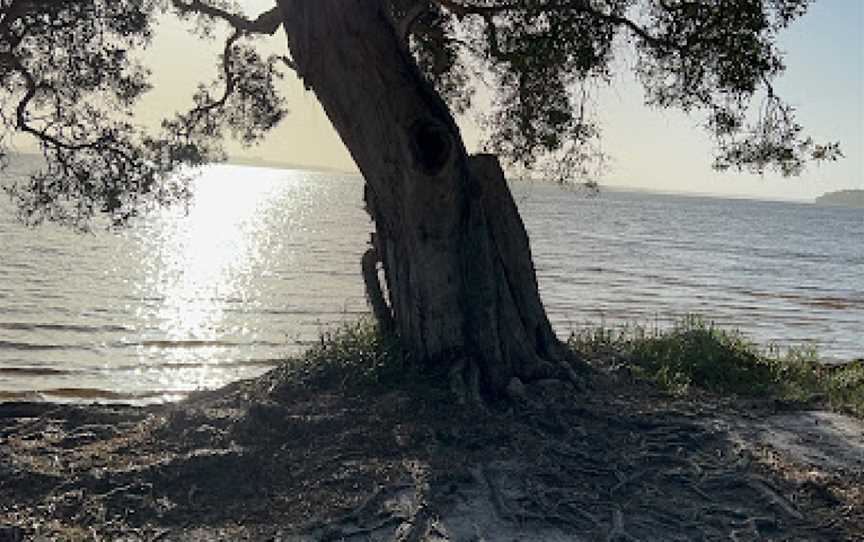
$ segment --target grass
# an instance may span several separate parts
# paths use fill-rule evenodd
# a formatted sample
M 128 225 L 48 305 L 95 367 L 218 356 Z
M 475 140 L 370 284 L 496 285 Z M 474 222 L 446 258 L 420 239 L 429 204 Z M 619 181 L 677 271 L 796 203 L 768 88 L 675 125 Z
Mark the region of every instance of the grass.
M 306 384 L 324 388 L 342 388 L 358 386 L 369 387 L 385 386 L 396 383 L 411 368 L 402 354 L 397 341 L 383 335 L 373 321 L 366 319 L 361 319 L 355 322 L 347 323 L 322 333 L 317 344 L 304 353 L 291 367 L 293 372 Z
M 722 329 L 696 316 L 687 316 L 667 330 L 649 329 L 635 325 L 612 329 L 604 327 L 586 328 L 572 334 L 568 342 L 572 349 L 587 359 L 625 363 L 636 376 L 653 382 L 661 388 L 675 394 L 687 394 L 692 387 L 703 388 L 721 395 L 771 399 L 792 404 L 825 404 L 836 410 L 864 417 L 864 359 L 836 366 L 820 363 L 817 351 L 811 347 L 790 348 L 784 351 L 774 347 L 760 348 L 738 331 Z M 316 389 L 340 389 L 373 394 L 399 389 L 429 397 L 431 393 L 444 399 L 449 392 L 444 377 L 423 371 L 403 354 L 397 340 L 380 333 L 374 322 L 366 319 L 343 325 L 322 335 L 318 343 L 289 367 L 294 378 L 305 386 Z
M 820 364 L 817 351 L 811 347 L 796 347 L 782 351 L 775 347 L 761 349 L 738 331 L 722 329 L 696 316 L 688 316 L 679 321 L 669 330 L 649 329 L 635 325 L 611 329 L 603 327 L 588 328 L 571 334 L 569 346 L 587 359 L 616 360 L 624 362 L 638 376 L 654 382 L 663 389 L 676 394 L 687 394 L 692 385 L 720 394 L 747 397 L 764 397 L 790 403 L 805 404 L 813 402 L 824 403 L 837 410 L 864 417 L 864 361 L 860 360 L 841 365 Z
M 403 352 L 397 338 L 383 334 L 373 320 L 364 318 L 357 321 L 343 324 L 332 330 L 322 333 L 317 344 L 288 366 L 293 378 L 306 386 L 319 390 L 331 390 L 337 389 L 358 394 L 378 394 L 395 389 L 431 398 L 449 394 L 445 379 L 414 364 L 409 356 Z

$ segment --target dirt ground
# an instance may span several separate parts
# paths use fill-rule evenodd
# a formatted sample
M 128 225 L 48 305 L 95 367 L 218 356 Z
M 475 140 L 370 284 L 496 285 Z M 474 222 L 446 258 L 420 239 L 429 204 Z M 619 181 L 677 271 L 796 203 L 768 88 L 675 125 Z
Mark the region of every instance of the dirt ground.
M 290 378 L 288 370 L 276 370 L 260 378 L 197 394 L 182 403 L 150 407 L 8 403 L 0 405 L 0 541 L 46 540 L 202 541 L 206 540 L 337 541 L 391 540 L 396 541 L 761 540 L 864 540 L 864 423 L 825 411 L 790 411 L 772 403 L 732 401 L 700 393 L 677 399 L 621 374 L 596 370 L 586 377 L 585 390 L 555 380 L 535 383 L 522 390 L 520 402 L 477 409 L 455 407 L 437 395 L 408 390 L 372 393 L 347 386 L 321 387 Z

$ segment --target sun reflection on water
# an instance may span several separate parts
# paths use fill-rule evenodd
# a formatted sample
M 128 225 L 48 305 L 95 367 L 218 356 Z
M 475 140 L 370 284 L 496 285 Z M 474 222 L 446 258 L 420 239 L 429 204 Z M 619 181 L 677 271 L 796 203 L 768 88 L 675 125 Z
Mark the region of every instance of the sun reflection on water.
M 151 301 L 139 307 L 139 317 L 151 323 L 139 348 L 139 356 L 149 358 L 160 357 L 160 368 L 142 365 L 138 373 L 145 378 L 157 380 L 168 389 L 196 389 L 217 385 L 227 380 L 226 369 L 210 363 L 234 343 L 245 341 L 252 332 L 247 328 L 227 328 L 225 313 L 227 309 L 249 310 L 249 294 L 258 271 L 265 272 L 259 265 L 271 249 L 272 214 L 278 212 L 297 219 L 303 212 L 302 191 L 297 191 L 297 198 L 287 198 L 285 193 L 302 182 L 301 175 L 288 172 L 233 166 L 213 166 L 196 180 L 191 201 L 185 211 L 169 210 L 144 238 L 147 242 L 142 264 L 148 268 L 140 297 Z M 286 251 L 278 250 L 281 259 L 286 257 Z M 174 366 L 167 371 L 163 364 Z

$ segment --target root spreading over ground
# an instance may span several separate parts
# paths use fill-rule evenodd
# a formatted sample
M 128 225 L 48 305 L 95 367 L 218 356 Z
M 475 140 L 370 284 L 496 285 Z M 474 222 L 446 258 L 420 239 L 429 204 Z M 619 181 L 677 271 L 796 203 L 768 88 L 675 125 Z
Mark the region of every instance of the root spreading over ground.
M 0 541 L 31 540 L 333 540 L 458 541 L 605 540 L 856 540 L 864 537 L 864 427 L 858 420 L 824 412 L 778 412 L 779 405 L 726 400 L 705 394 L 676 398 L 622 374 L 594 370 L 587 379 L 587 389 L 577 390 L 569 382 L 543 381 L 524 386 L 517 401 L 480 411 L 457 406 L 420 386 L 389 391 L 316 382 L 286 368 L 219 390 L 199 393 L 179 404 L 151 407 L 0 404 Z

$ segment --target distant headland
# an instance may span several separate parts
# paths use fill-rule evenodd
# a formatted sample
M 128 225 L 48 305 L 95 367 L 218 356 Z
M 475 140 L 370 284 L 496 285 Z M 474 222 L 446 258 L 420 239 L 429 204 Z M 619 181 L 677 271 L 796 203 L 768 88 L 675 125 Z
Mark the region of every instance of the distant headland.
M 851 189 L 827 193 L 815 199 L 815 203 L 819 205 L 842 206 L 858 208 L 864 208 L 864 190 L 860 189 Z

